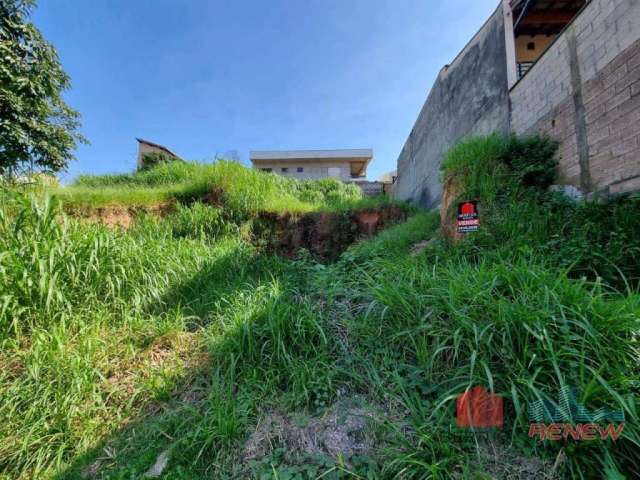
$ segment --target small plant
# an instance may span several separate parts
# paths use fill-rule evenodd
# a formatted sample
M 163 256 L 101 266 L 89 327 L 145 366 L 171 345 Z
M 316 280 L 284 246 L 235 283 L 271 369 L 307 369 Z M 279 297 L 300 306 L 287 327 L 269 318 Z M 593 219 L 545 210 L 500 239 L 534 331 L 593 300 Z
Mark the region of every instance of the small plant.
M 254 477 L 261 480 L 316 480 L 320 478 L 331 480 L 344 480 L 356 478 L 371 479 L 380 478 L 381 472 L 380 468 L 374 460 L 366 457 L 356 457 L 350 458 L 348 464 L 343 460 L 336 460 L 321 454 L 313 454 L 299 455 L 293 458 L 282 448 L 278 448 L 270 455 L 258 461 L 251 461 L 250 468 Z

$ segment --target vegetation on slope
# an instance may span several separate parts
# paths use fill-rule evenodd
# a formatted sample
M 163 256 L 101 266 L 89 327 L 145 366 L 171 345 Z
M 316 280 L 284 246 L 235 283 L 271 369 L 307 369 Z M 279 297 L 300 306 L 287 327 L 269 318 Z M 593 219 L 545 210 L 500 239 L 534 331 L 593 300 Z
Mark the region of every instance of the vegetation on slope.
M 634 198 L 603 204 L 575 204 L 524 178 L 523 168 L 548 170 L 554 149 L 542 139 L 519 140 L 488 137 L 462 144 L 451 152 L 444 174 L 457 180 L 463 199 L 477 198 L 482 204 L 482 230 L 453 245 L 437 235 L 439 216 L 423 213 L 346 251 L 335 264 L 323 266 L 303 255 L 292 261 L 259 251 L 239 238 L 237 231 L 210 206 L 185 205 L 176 217 L 141 219 L 128 233 L 69 220 L 60 223 L 56 203 L 5 195 L 0 220 L 0 362 L 7 367 L 0 371 L 0 478 L 138 478 L 164 458 L 163 478 L 488 478 L 524 478 L 553 470 L 559 478 L 617 478 L 638 476 L 638 341 L 640 297 L 637 292 L 640 217 L 623 214 L 639 206 Z M 619 441 L 541 442 L 528 438 L 527 404 L 540 397 L 557 401 L 560 387 L 574 386 L 589 409 L 606 405 L 624 410 L 627 424 Z M 455 396 L 476 384 L 487 385 L 505 398 L 505 430 L 474 435 L 454 428 Z M 306 430 L 320 436 L 326 430 L 353 446 L 351 455 L 338 455 L 326 445 L 309 445 Z M 261 201 L 257 193 L 253 202 L 226 202 L 242 216 Z M 530 148 L 546 151 L 538 162 L 517 153 Z M 367 419 L 362 425 L 344 420 L 355 412 Z M 411 247 L 429 237 L 433 239 L 421 253 Z M 353 426 L 353 431 L 330 430 L 338 423 Z
M 176 199 L 186 203 L 196 200 L 201 200 L 203 196 L 214 191 L 222 196 L 221 201 L 229 211 L 238 217 L 247 217 L 259 211 L 306 211 L 361 200 L 361 191 L 356 185 L 343 183 L 335 179 L 326 179 L 318 181 L 301 181 L 247 168 L 236 162 L 222 160 L 209 164 L 190 162 L 166 162 L 151 168 L 128 174 L 119 174 L 99 176 L 81 175 L 71 187 L 61 188 L 53 192 L 63 200 L 65 204 L 94 206 L 111 205 L 147 205 Z
M 467 255 L 477 254 L 483 258 L 542 258 L 550 265 L 566 269 L 571 278 L 585 277 L 593 281 L 601 279 L 604 284 L 621 289 L 637 287 L 640 282 L 640 224 L 637 216 L 640 211 L 640 196 L 620 197 L 605 201 L 592 201 L 578 202 L 558 192 L 549 191 L 548 187 L 554 182 L 556 163 L 554 156 L 557 144 L 543 137 L 522 138 L 514 137 L 505 139 L 495 135 L 462 142 L 448 153 L 443 166 L 443 173 L 446 182 L 453 182 L 466 199 L 478 199 L 481 203 L 483 228 L 455 251 Z
M 313 361 L 305 364 L 298 387 L 289 392 L 290 403 L 304 403 L 309 394 L 304 380 L 314 362 L 322 363 L 322 352 L 329 348 L 308 308 L 291 297 L 292 286 L 297 284 L 299 266 L 275 257 L 261 255 L 240 239 L 227 238 L 213 243 L 204 239 L 176 238 L 170 229 L 151 221 L 127 233 L 74 222 L 59 224 L 53 204 L 30 203 L 20 197 L 13 206 L 19 223 L 2 222 L 2 293 L 3 303 L 1 327 L 2 357 L 1 387 L 0 470 L 9 478 L 42 478 L 86 450 L 144 411 L 156 411 L 183 384 L 188 397 L 177 417 L 170 416 L 175 425 L 162 431 L 175 438 L 186 465 L 203 465 L 204 459 L 231 469 L 232 444 L 243 436 L 250 408 L 295 371 L 296 356 L 307 353 Z M 144 447 L 126 469 L 134 471 L 147 462 L 161 439 L 158 431 L 142 440 Z M 238 397 L 230 397 L 237 371 L 246 362 L 256 367 Z
M 640 297 L 637 292 L 640 275 L 640 224 L 638 217 L 640 199 L 634 197 L 601 203 L 577 203 L 546 189 L 553 180 L 555 144 L 539 137 L 524 139 L 492 136 L 465 141 L 450 152 L 443 167 L 444 180 L 456 183 L 460 201 L 478 199 L 481 207 L 481 230 L 452 245 L 446 237 L 432 244 L 418 257 L 407 256 L 407 243 L 397 233 L 411 227 L 408 223 L 346 253 L 331 274 L 336 299 L 349 298 L 349 304 L 367 306 L 341 312 L 341 321 L 349 325 L 350 341 L 360 359 L 351 363 L 367 367 L 351 380 L 365 390 L 373 387 L 377 398 L 392 398 L 406 413 L 410 428 L 403 431 L 406 443 L 385 460 L 384 476 L 401 471 L 403 478 L 425 478 L 474 477 L 476 470 L 492 471 L 496 460 L 478 468 L 486 458 L 487 436 L 480 433 L 474 445 L 452 427 L 456 395 L 475 385 L 485 385 L 506 399 L 505 437 L 488 436 L 507 466 L 493 475 L 523 478 L 534 475 L 509 454 L 515 449 L 549 460 L 536 474 L 553 470 L 559 478 L 636 478 L 639 447 L 637 399 L 640 377 L 638 339 L 640 324 Z M 562 387 L 575 387 L 581 401 L 592 411 L 604 406 L 624 410 L 626 421 L 623 439 L 580 443 L 571 441 L 543 442 L 528 438 L 528 405 L 539 398 L 558 404 Z M 532 182 L 525 172 L 537 172 Z M 475 456 L 478 464 L 465 464 Z

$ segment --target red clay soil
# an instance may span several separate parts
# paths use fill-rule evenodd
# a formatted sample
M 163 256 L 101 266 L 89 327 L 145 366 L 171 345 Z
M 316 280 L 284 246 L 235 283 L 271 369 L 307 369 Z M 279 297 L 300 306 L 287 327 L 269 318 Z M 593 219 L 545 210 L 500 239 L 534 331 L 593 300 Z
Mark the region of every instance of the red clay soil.
M 320 260 L 331 261 L 337 259 L 344 250 L 354 243 L 363 238 L 369 237 L 394 224 L 406 220 L 407 212 L 403 209 L 396 206 L 384 206 L 344 212 L 315 212 L 303 214 L 260 212 L 253 223 L 252 238 L 255 243 L 286 256 L 293 257 L 303 248 Z M 151 206 L 107 206 L 95 208 L 76 208 L 67 212 L 70 216 L 89 223 L 98 223 L 114 228 L 130 229 L 133 225 L 137 216 L 144 214 L 163 217 L 174 211 L 175 205 L 171 203 Z M 215 189 L 209 192 L 200 200 L 209 205 L 222 206 L 222 190 Z
M 304 248 L 321 260 L 335 260 L 349 246 L 362 238 L 369 237 L 390 226 L 406 219 L 407 214 L 405 210 L 394 206 L 381 207 L 348 212 L 316 212 L 298 215 L 289 213 L 278 214 L 269 212 L 261 212 L 254 226 L 254 236 L 261 243 L 266 243 L 267 247 L 287 256 L 295 256 L 299 250 Z
M 142 214 L 146 214 L 158 217 L 163 217 L 172 212 L 176 208 L 172 203 L 149 206 L 106 206 L 94 208 L 78 209 L 76 208 L 67 212 L 70 216 L 88 223 L 99 223 L 111 228 L 121 228 L 126 230 L 130 228 L 135 221 L 136 217 Z

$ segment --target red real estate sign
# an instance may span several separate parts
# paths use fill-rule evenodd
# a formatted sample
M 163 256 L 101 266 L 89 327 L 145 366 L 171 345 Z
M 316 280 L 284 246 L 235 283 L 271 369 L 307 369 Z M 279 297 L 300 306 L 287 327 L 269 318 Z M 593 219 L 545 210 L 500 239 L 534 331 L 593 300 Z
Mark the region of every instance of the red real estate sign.
M 479 218 L 477 206 L 477 201 L 469 201 L 469 202 L 458 203 L 457 224 L 457 233 L 467 233 L 477 231 L 479 228 Z

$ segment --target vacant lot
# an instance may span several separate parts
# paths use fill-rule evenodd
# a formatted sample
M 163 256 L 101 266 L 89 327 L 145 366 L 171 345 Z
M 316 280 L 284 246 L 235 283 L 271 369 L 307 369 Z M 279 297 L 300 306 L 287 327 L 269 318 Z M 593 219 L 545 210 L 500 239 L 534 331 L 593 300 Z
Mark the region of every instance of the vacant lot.
M 640 323 L 640 199 L 577 203 L 546 189 L 553 180 L 553 146 L 542 139 L 505 139 L 489 137 L 470 140 L 449 152 L 443 175 L 457 197 L 481 201 L 481 231 L 455 242 L 440 233 L 440 215 L 397 205 L 410 218 L 368 239 L 353 231 L 353 212 L 388 207 L 388 199 L 361 200 L 358 190 L 335 182 L 296 182 L 224 162 L 209 166 L 175 163 L 130 175 L 81 178 L 71 187 L 30 191 L 5 189 L 0 217 L 0 478 L 258 478 L 624 478 L 640 477 L 640 442 L 636 401 L 640 385 L 638 338 Z M 529 437 L 528 405 L 539 398 L 558 402 L 561 388 L 572 387 L 588 410 L 607 407 L 624 411 L 626 427 L 618 440 L 540 442 Z M 304 249 L 286 257 L 277 253 L 281 232 L 263 228 L 264 212 L 292 215 L 333 213 L 331 239 L 342 248 L 359 239 L 332 263 Z M 505 428 L 474 433 L 455 427 L 456 397 L 474 385 L 483 385 L 504 397 Z M 105 209 L 127 216 L 127 223 L 104 226 Z

